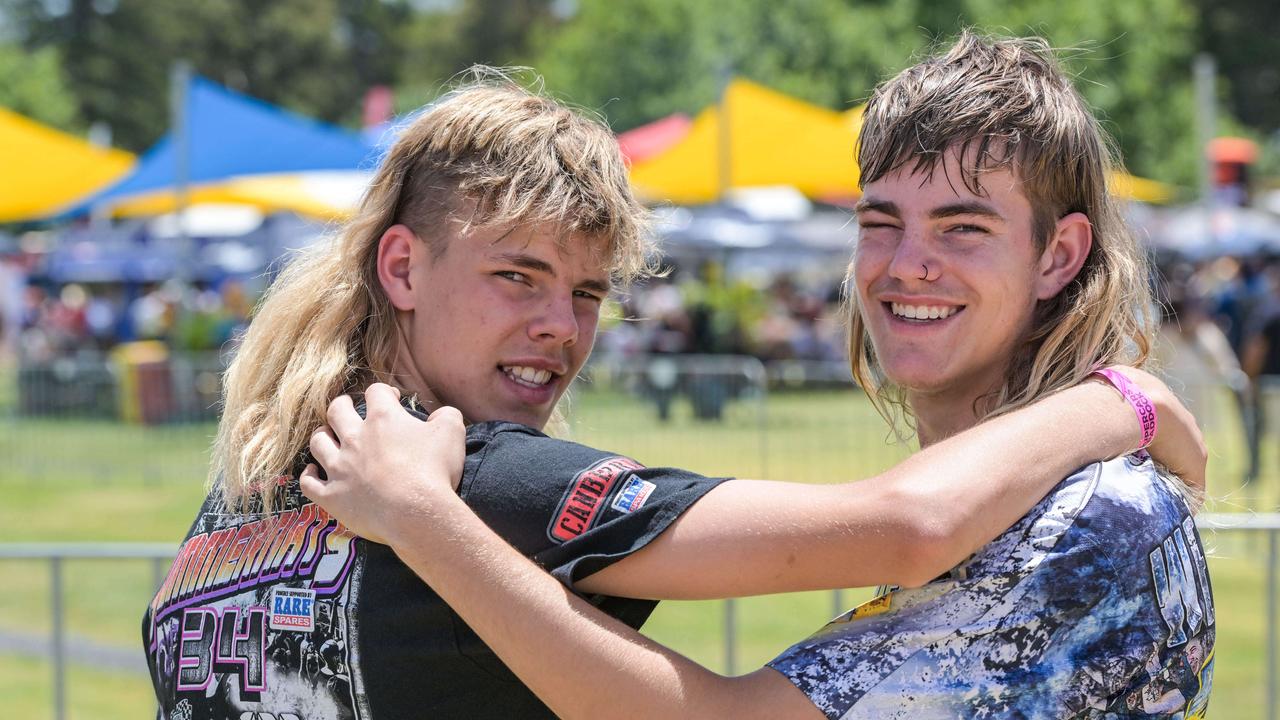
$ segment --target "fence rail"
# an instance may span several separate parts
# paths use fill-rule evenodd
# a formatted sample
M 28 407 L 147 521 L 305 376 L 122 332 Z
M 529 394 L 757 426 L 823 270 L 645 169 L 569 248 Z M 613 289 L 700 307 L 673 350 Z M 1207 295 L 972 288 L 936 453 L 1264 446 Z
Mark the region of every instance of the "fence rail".
M 152 562 L 153 585 L 157 588 L 161 581 L 165 562 L 174 558 L 176 547 L 163 543 L 0 543 L 0 560 L 43 560 L 49 563 L 51 583 L 51 628 L 50 647 L 53 664 L 53 701 L 56 720 L 66 719 L 66 664 L 63 563 L 68 560 L 148 560 Z M 1264 533 L 1266 537 L 1265 633 L 1266 641 L 1266 718 L 1278 718 L 1277 670 L 1277 564 L 1280 547 L 1280 513 L 1203 513 L 1197 519 L 1198 528 L 1221 533 Z M 724 651 L 725 665 L 729 674 L 734 674 L 738 631 L 735 600 L 730 599 L 723 603 Z M 841 590 L 833 590 L 832 607 L 838 614 L 843 608 Z

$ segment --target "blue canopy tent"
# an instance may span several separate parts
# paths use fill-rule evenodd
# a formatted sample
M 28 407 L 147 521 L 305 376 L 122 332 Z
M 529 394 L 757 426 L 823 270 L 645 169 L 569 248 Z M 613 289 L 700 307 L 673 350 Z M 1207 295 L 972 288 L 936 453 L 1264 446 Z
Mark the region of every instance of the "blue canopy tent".
M 133 172 L 118 182 L 83 199 L 62 215 L 81 215 L 93 209 L 147 193 L 169 191 L 179 183 L 180 145 L 185 145 L 185 181 L 194 186 L 238 176 L 326 170 L 371 169 L 382 154 L 361 135 L 278 108 L 263 101 L 234 92 L 195 75 L 187 85 L 182 113 L 186 121 L 185 133 L 174 128 L 140 158 Z

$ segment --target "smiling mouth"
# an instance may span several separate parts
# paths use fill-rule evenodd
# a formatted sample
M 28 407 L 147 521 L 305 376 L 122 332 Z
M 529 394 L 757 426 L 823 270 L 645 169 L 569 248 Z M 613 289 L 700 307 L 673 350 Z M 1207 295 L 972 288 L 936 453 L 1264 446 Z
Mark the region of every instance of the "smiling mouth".
M 510 379 L 514 382 L 525 387 L 536 389 L 542 388 L 548 385 L 558 376 L 549 370 L 538 369 L 526 366 L 499 366 L 500 370 Z
M 902 303 L 893 302 L 885 304 L 896 318 L 921 323 L 925 323 L 947 319 L 962 311 L 965 306 L 961 305 L 910 305 Z

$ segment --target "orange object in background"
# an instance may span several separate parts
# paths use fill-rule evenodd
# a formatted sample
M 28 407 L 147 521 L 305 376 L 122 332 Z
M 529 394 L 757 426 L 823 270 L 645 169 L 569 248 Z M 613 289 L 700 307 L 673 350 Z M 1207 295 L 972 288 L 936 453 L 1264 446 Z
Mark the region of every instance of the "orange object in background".
M 1228 163 L 1253 164 L 1257 159 L 1259 152 L 1257 144 L 1249 139 L 1237 137 L 1219 137 L 1210 141 L 1207 148 L 1207 153 L 1211 161 L 1215 163 Z
M 1249 168 L 1257 159 L 1259 151 L 1256 143 L 1246 138 L 1234 137 L 1221 137 L 1211 140 L 1206 148 L 1206 152 L 1212 164 L 1212 177 L 1216 199 L 1223 204 L 1242 207 L 1248 205 L 1250 193 Z

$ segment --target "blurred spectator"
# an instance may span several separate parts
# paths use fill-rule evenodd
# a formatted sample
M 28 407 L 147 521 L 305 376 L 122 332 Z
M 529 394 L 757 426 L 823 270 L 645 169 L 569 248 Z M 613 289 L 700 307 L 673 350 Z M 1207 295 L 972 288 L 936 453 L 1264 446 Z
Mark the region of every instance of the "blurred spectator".
M 1253 425 L 1249 434 L 1250 458 L 1247 480 L 1255 479 L 1260 474 L 1260 444 L 1266 433 L 1270 405 L 1268 401 L 1280 388 L 1280 299 L 1276 291 L 1280 286 L 1279 269 L 1273 265 L 1259 275 L 1265 278 L 1268 291 L 1246 333 L 1242 358 L 1243 369 L 1252 381 L 1252 387 L 1248 398 Z

